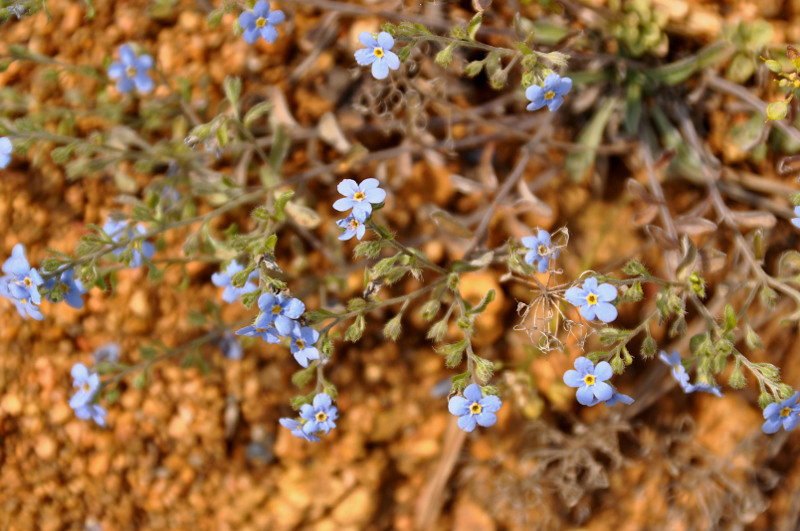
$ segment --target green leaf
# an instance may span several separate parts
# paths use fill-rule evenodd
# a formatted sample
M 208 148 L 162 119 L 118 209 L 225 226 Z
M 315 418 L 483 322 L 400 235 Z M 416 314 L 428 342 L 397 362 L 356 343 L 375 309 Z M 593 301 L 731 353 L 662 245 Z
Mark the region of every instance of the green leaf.
M 483 16 L 482 12 L 478 12 L 470 21 L 467 27 L 467 32 L 470 40 L 474 41 L 477 33 L 480 28 L 482 21 Z
M 396 341 L 399 336 L 402 327 L 401 324 L 402 317 L 402 313 L 399 313 L 385 324 L 383 331 L 384 336 L 391 340 Z
M 363 314 L 359 314 L 352 325 L 348 327 L 345 333 L 345 340 L 347 341 L 354 342 L 358 341 L 361 337 L 365 329 L 365 318 Z
M 294 197 L 295 193 L 293 190 L 288 190 L 283 192 L 282 192 L 275 202 L 274 214 L 273 216 L 276 221 L 281 221 L 285 219 L 285 208 L 288 202 Z
M 372 259 L 377 257 L 380 253 L 382 246 L 381 242 L 377 241 L 362 241 L 356 246 L 354 250 L 354 254 L 356 258 L 363 257 Z
M 292 383 L 298 387 L 302 387 L 309 383 L 313 377 L 316 371 L 316 367 L 315 364 L 311 364 L 308 368 L 301 369 L 293 374 L 291 378 Z
M 456 43 L 454 42 L 447 45 L 444 49 L 437 53 L 435 58 L 435 62 L 444 68 L 447 68 L 451 64 L 452 60 L 452 54 L 455 48 Z
M 270 161 L 270 167 L 275 174 L 280 175 L 283 163 L 288 153 L 291 143 L 291 137 L 285 132 L 285 127 L 281 125 L 277 125 L 275 128 L 273 144 L 271 148 L 269 159 Z
M 606 127 L 618 104 L 617 98 L 609 97 L 603 102 L 598 110 L 578 136 L 577 144 L 584 149 L 571 152 L 567 157 L 565 163 L 565 168 L 573 182 L 581 182 L 587 177 L 588 173 L 594 165 L 596 158 L 596 151 L 599 145 Z
M 133 387 L 137 389 L 143 389 L 147 382 L 147 375 L 145 371 L 142 371 L 135 376 L 132 382 Z
M 766 111 L 768 120 L 778 121 L 782 120 L 786 117 L 788 109 L 788 104 L 784 101 L 778 101 L 768 104 Z
M 725 305 L 724 310 L 724 328 L 727 333 L 735 329 L 737 322 L 735 311 L 730 303 Z
M 242 86 L 242 82 L 240 78 L 236 77 L 227 76 L 223 82 L 224 90 L 226 97 L 231 104 L 235 111 L 238 106 L 238 103 L 240 98 Z
M 252 107 L 248 111 L 245 115 L 243 122 L 245 127 L 248 128 L 255 121 L 261 117 L 271 112 L 273 107 L 271 102 L 265 101 L 257 104 Z

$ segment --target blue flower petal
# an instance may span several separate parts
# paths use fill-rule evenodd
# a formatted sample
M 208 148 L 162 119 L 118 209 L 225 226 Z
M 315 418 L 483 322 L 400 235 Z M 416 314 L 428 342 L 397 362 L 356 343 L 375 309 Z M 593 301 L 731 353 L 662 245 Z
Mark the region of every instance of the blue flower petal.
M 591 386 L 585 385 L 580 387 L 576 393 L 576 396 L 579 403 L 583 405 L 591 405 L 594 400 L 594 394 Z
M 495 413 L 487 411 L 484 411 L 479 414 L 475 416 L 477 424 L 483 427 L 490 427 L 494 425 L 497 421 L 497 417 Z
M 389 72 L 389 68 L 385 60 L 379 59 L 373 63 L 371 68 L 372 74 L 375 79 L 381 80 L 386 78 Z
M 612 387 L 608 384 L 604 382 L 596 382 L 592 387 L 592 391 L 594 395 L 598 400 L 603 401 L 609 400 L 612 396 L 614 392 Z
M 469 402 L 464 398 L 460 396 L 454 396 L 449 399 L 448 405 L 448 410 L 452 415 L 460 416 L 469 414 Z
M 459 417 L 457 423 L 459 428 L 467 432 L 471 432 L 476 428 L 477 422 L 474 415 L 464 415 Z
M 374 36 L 370 33 L 365 31 L 359 34 L 358 38 L 361 43 L 372 51 L 372 49 L 378 46 L 378 43 Z
M 610 302 L 617 298 L 617 289 L 612 285 L 608 283 L 603 283 L 597 287 L 596 293 L 600 302 Z
M 605 302 L 600 302 L 594 306 L 595 312 L 598 319 L 606 323 L 614 321 L 618 315 L 618 311 L 615 306 L 609 303 Z
M 394 40 L 392 36 L 388 33 L 383 31 L 378 34 L 377 40 L 377 44 L 382 48 L 383 48 L 385 52 L 391 49 L 394 44 Z
M 273 25 L 269 24 L 264 26 L 261 30 L 261 34 L 262 38 L 269 43 L 274 43 L 277 39 L 279 35 L 277 29 Z
M 564 383 L 568 386 L 574 388 L 583 387 L 584 383 L 583 377 L 576 371 L 571 369 L 564 373 L 563 378 Z
M 604 361 L 600 361 L 594 369 L 594 375 L 597 381 L 601 382 L 610 379 L 613 375 L 613 370 L 611 366 L 608 362 Z

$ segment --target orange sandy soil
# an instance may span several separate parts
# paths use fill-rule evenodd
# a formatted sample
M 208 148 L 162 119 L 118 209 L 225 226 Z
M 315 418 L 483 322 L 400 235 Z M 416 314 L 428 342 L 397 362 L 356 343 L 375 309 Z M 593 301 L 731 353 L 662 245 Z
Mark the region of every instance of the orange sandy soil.
M 755 390 L 687 397 L 668 385 L 669 377 L 657 361 L 638 361 L 614 382 L 638 400 L 656 396 L 656 403 L 632 416 L 617 408 L 580 408 L 560 378 L 578 352 L 530 358 L 528 336 L 514 330 L 516 301 L 528 298 L 527 288 L 499 282 L 502 270 L 470 275 L 461 286 L 473 301 L 493 287 L 499 295 L 478 322 L 476 346 L 483 357 L 505 362 L 508 374 L 497 377 L 505 399 L 497 426 L 470 434 L 461 446 L 443 398 L 431 398 L 432 385 L 451 375 L 424 337 L 425 323 L 410 310 L 399 343 L 384 340 L 379 330 L 391 313 L 369 315 L 366 336 L 356 345 L 340 343 L 326 376 L 339 387 L 340 426 L 319 444 L 300 442 L 277 424 L 280 417 L 293 415 L 287 400 L 297 392 L 288 379 L 297 367 L 285 347 L 258 344 L 247 349 L 241 362 L 227 361 L 213 345 L 202 348 L 210 374 L 169 361 L 155 367 L 143 391 L 123 383 L 119 403 L 109 406 L 107 430 L 77 419 L 68 405 L 73 363 L 92 364 L 91 351 L 112 340 L 122 344 L 122 362 L 138 362 L 138 346 L 156 340 L 175 347 L 203 333 L 187 322 L 188 311 L 204 311 L 207 300 L 222 302 L 210 279 L 217 266 L 202 263 L 189 267 L 190 289 L 176 293 L 183 276 L 171 268 L 159 285 L 146 280 L 145 271 L 122 271 L 113 293 L 92 289 L 82 310 L 43 303 L 44 321 L 21 320 L 9 303 L 0 301 L 0 522 L 7 529 L 412 529 L 420 511 L 434 511 L 434 529 L 796 529 L 800 507 L 799 434 L 762 436 Z M 245 93 L 265 95 L 272 86 L 285 92 L 293 114 L 302 127 L 313 128 L 323 113 L 333 110 L 350 131 L 364 126 L 365 118 L 319 94 L 329 72 L 348 82 L 358 31 L 378 28 L 376 17 L 324 19 L 321 11 L 290 4 L 280 5 L 289 16 L 277 43 L 249 46 L 231 32 L 234 15 L 226 15 L 218 28 L 209 30 L 195 2 L 181 1 L 165 19 L 147 17 L 148 2 L 97 2 L 97 17 L 86 21 L 84 3 L 50 0 L 51 21 L 42 13 L 0 27 L 0 52 L 9 43 L 28 44 L 32 50 L 67 63 L 100 66 L 123 42 L 136 42 L 153 55 L 166 75 L 210 82 L 207 93 L 196 87 L 194 97 L 208 99 L 212 117 L 225 75 L 242 76 Z M 0 175 L 0 260 L 19 242 L 26 244 L 31 262 L 37 265 L 51 248 L 70 253 L 89 223 L 103 224 L 117 194 L 110 175 L 70 182 L 48 157 L 48 145 L 40 145 Z M 552 181 L 536 194 L 554 210 L 551 217 L 523 216 L 524 225 L 498 214 L 491 228 L 491 243 L 525 235 L 528 227 L 555 228 L 568 221 L 572 238 L 563 258 L 565 271 L 578 273 L 586 253 L 595 253 L 591 266 L 599 269 L 646 245 L 645 236 L 629 222 L 635 210 L 622 196 L 623 174 L 601 202 L 589 185 L 567 188 Z M 386 219 L 401 238 L 434 235 L 422 248 L 437 261 L 458 258 L 464 246 L 438 231 L 416 207 L 427 201 L 465 214 L 485 201 L 481 194 L 455 191 L 447 175 L 470 170 L 453 161 L 443 168 L 415 159 L 404 178 L 391 181 Z M 704 41 L 713 40 L 722 20 L 737 16 L 770 18 L 776 23 L 776 42 L 798 40 L 798 2 L 671 3 L 673 20 Z M 65 72 L 54 82 L 42 82 L 43 66 L 18 61 L 0 76 L 0 85 L 23 89 L 43 105 L 64 103 L 64 91 L 76 89 L 90 98 L 96 83 Z M 800 384 L 797 337 L 792 328 L 771 323 L 761 330 L 766 350 L 758 355 L 782 367 L 785 383 Z M 324 224 L 314 233 L 334 242 L 334 175 L 325 175 L 312 186 Z M 338 36 L 292 84 L 286 79 L 312 51 L 320 23 L 338 25 Z M 298 259 L 292 252 L 305 246 L 289 230 L 277 256 L 287 271 Z M 442 457 L 455 457 L 454 471 L 430 498 L 422 494 L 439 472 Z M 321 273 L 332 267 L 320 252 L 307 248 L 306 274 Z M 168 235 L 160 256 L 178 256 L 185 233 Z M 298 149 L 287 163 L 287 173 L 308 169 L 309 156 Z M 222 318 L 229 323 L 249 315 L 240 305 L 224 307 Z M 620 325 L 635 326 L 641 307 L 622 308 Z M 359 267 L 346 280 L 351 295 L 358 295 L 363 271 Z M 527 172 L 534 176 L 548 167 L 547 157 L 534 157 Z M 77 124 L 81 135 L 104 124 L 88 118 Z M 387 296 L 416 288 L 410 280 L 382 293 Z M 446 15 L 462 21 L 469 13 L 454 5 Z M 228 218 L 250 227 L 246 208 Z M 128 169 L 141 186 L 153 178 Z M 653 330 L 660 345 L 668 343 L 664 330 Z M 386 2 L 369 8 L 395 9 L 400 3 Z M 557 129 L 566 140 L 572 135 L 566 123 Z M 683 189 L 677 184 L 669 193 L 680 200 Z M 306 306 L 315 309 L 320 299 L 308 296 Z M 759 170 L 771 173 L 774 161 Z M 650 247 L 650 264 L 659 260 Z M 169 92 L 161 85 L 153 97 Z M 729 126 L 718 116 L 717 128 Z

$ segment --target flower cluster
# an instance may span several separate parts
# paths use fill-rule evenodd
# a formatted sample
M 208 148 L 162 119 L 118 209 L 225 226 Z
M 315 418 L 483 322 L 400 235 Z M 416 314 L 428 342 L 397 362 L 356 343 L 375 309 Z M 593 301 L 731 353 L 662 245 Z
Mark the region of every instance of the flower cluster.
M 611 302 L 617 298 L 617 291 L 615 287 L 609 283 L 605 283 L 598 285 L 597 279 L 593 277 L 585 280 L 582 287 L 573 286 L 566 291 L 565 296 L 566 300 L 575 306 L 579 307 L 581 316 L 588 321 L 594 320 L 596 318 L 603 322 L 607 323 L 615 320 L 618 315 L 617 309 Z
M 119 47 L 119 53 L 120 61 L 115 61 L 109 66 L 108 73 L 109 78 L 117 80 L 116 87 L 119 92 L 125 94 L 130 92 L 135 87 L 138 92 L 144 93 L 148 93 L 152 91 L 154 87 L 154 83 L 147 72 L 153 68 L 153 60 L 151 56 L 147 54 L 137 56 L 131 46 L 126 44 Z
M 343 197 L 334 202 L 333 209 L 342 212 L 352 209 L 351 213 L 344 219 L 337 221 L 337 225 L 346 231 L 338 238 L 342 240 L 348 240 L 355 236 L 360 240 L 364 236 L 366 228 L 364 224 L 371 215 L 374 204 L 380 204 L 385 200 L 386 192 L 379 187 L 379 181 L 374 178 L 366 178 L 360 184 L 350 179 L 343 179 L 336 188 Z
M 463 392 L 463 396 L 452 396 L 449 400 L 448 405 L 448 409 L 450 413 L 458 417 L 458 424 L 459 428 L 467 432 L 472 432 L 478 424 L 483 427 L 492 427 L 497 421 L 496 411 L 497 413 L 502 405 L 502 401 L 497 396 L 489 395 L 484 397 L 480 386 L 474 383 L 466 387 Z
M 128 227 L 128 222 L 125 220 L 116 220 L 109 218 L 103 226 L 103 230 L 111 239 L 115 243 L 123 242 L 126 240 L 134 240 L 136 236 L 133 229 Z M 133 243 L 131 254 L 130 263 L 131 267 L 138 267 L 142 265 L 142 255 L 149 260 L 155 252 L 155 248 L 153 244 L 147 241 L 137 240 Z M 146 233 L 146 229 L 141 223 L 135 226 L 136 232 L 141 235 Z M 123 254 L 124 249 L 116 249 L 113 253 L 114 256 L 119 257 Z
M 58 274 L 58 281 L 54 276 L 43 285 L 47 292 L 45 296 L 48 301 L 53 302 L 57 302 L 63 300 L 70 306 L 76 309 L 81 309 L 84 303 L 82 296 L 86 292 L 80 279 L 74 278 L 74 269 L 68 269 Z
M 692 385 L 689 380 L 689 376 L 682 362 L 680 355 L 675 351 L 668 355 L 665 351 L 661 351 L 659 355 L 659 359 L 671 368 L 671 373 L 673 377 L 679 384 L 686 395 L 694 392 L 706 392 L 719 397 L 723 397 L 720 387 L 701 382 Z
M 575 369 L 567 370 L 563 376 L 564 383 L 570 387 L 577 388 L 576 396 L 579 403 L 590 407 L 602 403 L 611 406 L 619 402 L 629 405 L 634 401 L 630 396 L 618 393 L 607 381 L 614 375 L 611 365 L 605 361 L 601 361 L 596 365 L 586 357 L 578 357 L 574 363 Z
M 250 272 L 245 283 L 242 287 L 235 287 L 232 283 L 232 277 L 238 273 L 244 270 L 244 266 L 233 260 L 227 266 L 223 272 L 213 274 L 211 279 L 213 284 L 218 287 L 224 288 L 222 298 L 226 302 L 230 304 L 239 299 L 242 295 L 256 291 L 257 287 L 256 283 L 258 280 L 258 272 L 254 270 Z
M 354 55 L 357 63 L 362 66 L 371 65 L 371 72 L 374 78 L 380 80 L 385 79 L 388 75 L 390 70 L 397 70 L 401 64 L 398 55 L 390 51 L 394 44 L 394 39 L 388 32 L 380 32 L 376 37 L 372 34 L 366 31 L 360 33 L 358 37 L 360 42 L 367 48 L 357 50 Z
M 319 442 L 320 440 L 316 434 L 321 431 L 327 434 L 336 427 L 335 421 L 338 417 L 338 411 L 337 407 L 333 405 L 331 397 L 325 393 L 319 393 L 314 398 L 312 404 L 304 404 L 300 410 L 300 419 L 284 418 L 279 419 L 280 424 L 286 428 L 291 430 L 293 436 L 313 442 Z
M 545 78 L 542 86 L 536 85 L 532 85 L 527 88 L 525 94 L 527 98 L 531 103 L 527 106 L 527 110 L 532 111 L 540 109 L 546 105 L 551 112 L 558 110 L 564 101 L 564 96 L 571 90 L 573 82 L 570 78 L 563 78 L 557 74 L 551 73 Z
M 314 346 L 319 339 L 319 333 L 311 327 L 305 326 L 298 320 L 305 311 L 305 304 L 298 299 L 268 292 L 261 295 L 258 300 L 258 304 L 260 311 L 253 325 L 246 326 L 238 330 L 235 334 L 253 337 L 259 337 L 268 343 L 275 344 L 279 343 L 282 337 L 290 338 L 291 343 L 290 350 L 299 364 L 307 368 L 310 361 L 320 359 L 319 350 Z
M 260 37 L 269 43 L 273 43 L 278 37 L 278 33 L 275 25 L 282 23 L 285 19 L 284 13 L 280 10 L 271 11 L 270 3 L 264 0 L 260 0 L 254 4 L 253 11 L 246 11 L 241 13 L 238 20 L 240 27 L 244 30 L 243 37 L 248 44 L 254 44 Z
M 99 426 L 105 426 L 105 420 L 106 412 L 101 406 L 92 403 L 99 388 L 100 382 L 99 377 L 97 373 L 90 373 L 85 365 L 78 363 L 72 367 L 71 374 L 74 379 L 73 386 L 77 391 L 71 398 L 69 402 L 70 407 L 74 409 L 77 417 L 84 420 L 93 419 Z
M 27 260 L 25 246 L 19 243 L 13 247 L 11 256 L 6 260 L 2 266 L 3 275 L 0 279 L 0 295 L 12 301 L 20 315 L 24 318 L 31 317 L 37 320 L 42 320 L 43 316 L 38 306 L 42 302 L 39 288 L 44 282 L 36 268 L 32 268 Z
M 12 143 L 8 137 L 0 137 L 0 169 L 6 168 L 9 163 L 11 159 L 11 154 L 13 150 L 13 146 Z
M 560 250 L 554 247 L 552 242 L 551 235 L 548 231 L 539 229 L 536 236 L 523 237 L 521 241 L 523 246 L 528 250 L 524 258 L 525 262 L 532 267 L 536 267 L 539 273 L 545 273 L 550 266 L 551 260 L 553 261 L 559 257 Z

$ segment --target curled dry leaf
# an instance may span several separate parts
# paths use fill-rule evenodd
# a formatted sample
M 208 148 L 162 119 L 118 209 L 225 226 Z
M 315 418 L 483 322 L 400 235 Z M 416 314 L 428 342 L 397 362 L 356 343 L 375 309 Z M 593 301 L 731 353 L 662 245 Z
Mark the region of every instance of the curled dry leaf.
M 700 235 L 716 231 L 718 227 L 715 223 L 707 219 L 693 216 L 680 216 L 675 221 L 676 230 L 681 233 L 693 236 Z
M 751 228 L 769 228 L 775 225 L 776 221 L 775 216 L 767 212 L 759 211 L 749 211 L 745 212 L 731 212 L 730 216 L 733 222 L 742 227 Z
M 644 228 L 657 244 L 665 250 L 675 250 L 679 249 L 679 243 L 677 239 L 669 235 L 662 228 L 652 225 L 648 225 Z

